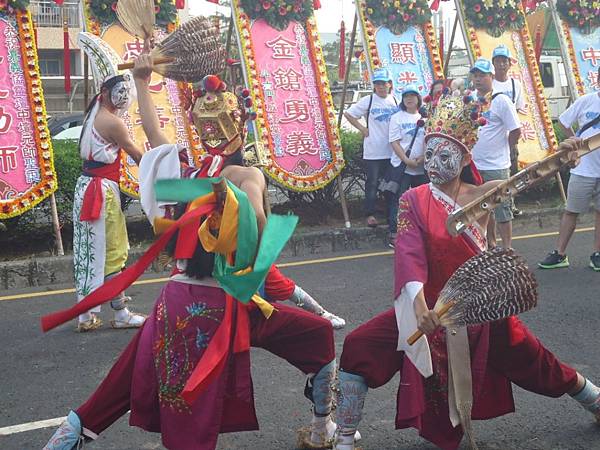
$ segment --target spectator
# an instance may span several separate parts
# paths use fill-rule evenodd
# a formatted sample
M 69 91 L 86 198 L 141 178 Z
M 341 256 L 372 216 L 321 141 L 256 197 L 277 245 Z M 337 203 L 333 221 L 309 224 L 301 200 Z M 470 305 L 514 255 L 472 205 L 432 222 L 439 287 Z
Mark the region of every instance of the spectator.
M 510 97 L 518 112 L 522 113 L 526 113 L 526 104 L 522 88 L 521 83 L 508 75 L 513 60 L 509 50 L 505 45 L 500 45 L 494 49 L 492 56 L 492 62 L 494 66 L 495 72 L 493 84 L 493 89 L 494 93 L 503 93 Z M 510 170 L 511 176 L 519 171 L 518 162 L 518 146 L 511 146 L 510 151 L 511 166 Z M 514 199 L 510 204 L 514 215 L 520 215 L 523 213 L 514 206 Z
M 435 105 L 436 105 L 443 93 L 446 80 L 442 79 L 436 79 L 438 80 L 434 80 L 430 88 L 429 97 L 434 106 Z
M 347 110 L 344 115 L 349 122 L 362 133 L 364 139 L 363 144 L 363 156 L 366 166 L 365 201 L 365 212 L 367 219 L 367 226 L 375 227 L 379 224 L 374 216 L 379 178 L 382 178 L 389 164 L 392 153 L 392 149 L 389 143 L 389 124 L 391 116 L 398 111 L 398 102 L 392 94 L 393 85 L 391 73 L 387 69 L 381 68 L 375 70 L 373 74 L 373 94 L 361 99 Z M 364 117 L 366 125 L 362 124 L 359 119 Z
M 479 58 L 470 71 L 477 96 L 483 98 L 484 108 L 483 115 L 488 122 L 478 130 L 478 140 L 473 149 L 473 159 L 477 168 L 480 172 L 484 182 L 501 179 L 508 179 L 510 175 L 510 148 L 517 145 L 520 135 L 520 124 L 515 107 L 508 96 L 501 93 L 493 93 L 493 77 L 494 69 L 492 63 L 487 59 Z M 512 244 L 512 225 L 513 215 L 510 200 L 496 208 L 494 212 L 495 220 L 490 220 L 488 227 L 488 245 L 493 248 L 496 244 L 495 221 L 497 224 L 504 248 L 510 248 Z
M 592 201 L 596 212 L 595 221 L 595 234 L 594 251 L 590 258 L 590 267 L 596 271 L 600 271 L 600 151 L 596 151 L 582 157 L 579 165 L 571 170 L 571 175 L 568 183 L 566 208 L 561 220 L 556 249 L 549 253 L 545 259 L 538 263 L 539 267 L 545 269 L 568 267 L 569 261 L 565 251 L 575 229 L 578 215 L 587 211 Z M 572 124 L 577 123 L 579 128 L 576 136 L 584 138 L 600 133 L 600 91 L 587 94 L 579 98 L 564 112 L 559 116 L 559 123 L 568 137 L 573 136 Z M 600 67 L 597 74 L 600 80 Z
M 393 249 L 397 230 L 398 201 L 401 195 L 410 188 L 418 186 L 427 182 L 427 178 L 424 171 L 423 162 L 423 152 L 424 130 L 420 123 L 421 115 L 418 111 L 422 104 L 422 100 L 417 87 L 411 84 L 404 87 L 400 107 L 400 111 L 393 115 L 390 121 L 389 134 L 389 140 L 392 146 L 393 152 L 389 167 L 385 178 L 384 191 L 388 205 L 389 244 Z
M 454 96 L 458 96 L 459 97 L 463 95 L 465 90 L 465 80 L 462 78 L 457 78 L 453 79 L 450 85 L 450 90 L 452 95 Z

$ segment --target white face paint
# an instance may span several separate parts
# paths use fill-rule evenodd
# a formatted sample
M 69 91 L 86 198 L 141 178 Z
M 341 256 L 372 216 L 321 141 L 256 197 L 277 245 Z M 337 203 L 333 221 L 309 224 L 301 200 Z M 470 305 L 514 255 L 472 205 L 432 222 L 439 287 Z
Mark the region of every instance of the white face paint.
M 128 77 L 124 80 L 126 81 L 119 82 L 114 86 L 112 87 L 110 95 L 111 102 L 115 108 L 119 109 L 125 109 L 129 107 L 131 96 L 130 94 L 131 88 Z
M 449 140 L 439 136 L 431 137 L 427 142 L 424 157 L 424 167 L 432 183 L 439 185 L 444 184 L 459 176 L 462 169 L 463 152 L 457 144 Z

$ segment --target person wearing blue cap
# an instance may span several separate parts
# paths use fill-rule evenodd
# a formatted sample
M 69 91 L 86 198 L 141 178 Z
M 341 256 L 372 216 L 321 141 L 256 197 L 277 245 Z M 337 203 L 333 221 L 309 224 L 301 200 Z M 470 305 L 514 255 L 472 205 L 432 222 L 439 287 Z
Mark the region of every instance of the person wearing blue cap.
M 365 213 L 368 226 L 375 227 L 379 224 L 374 216 L 377 197 L 378 182 L 383 176 L 388 166 L 393 152 L 388 140 L 390 117 L 398 111 L 398 103 L 392 92 L 393 85 L 391 72 L 384 68 L 374 70 L 372 79 L 373 83 L 373 94 L 362 98 L 344 113 L 345 118 L 363 134 L 363 158 L 365 162 L 366 170 L 365 195 Z M 360 122 L 361 117 L 365 119 L 365 126 Z
M 500 45 L 493 50 L 492 58 L 492 62 L 494 66 L 495 72 L 493 84 L 493 92 L 506 94 L 515 106 L 518 112 L 524 113 L 526 110 L 526 104 L 522 88 L 521 83 L 508 75 L 512 63 L 512 59 L 510 51 L 506 45 Z M 511 147 L 511 174 L 518 172 L 518 151 L 517 147 Z M 513 208 L 513 212 L 521 213 L 513 207 Z
M 510 148 L 517 146 L 521 133 L 520 129 L 521 125 L 514 105 L 508 96 L 500 93 L 493 93 L 493 81 L 494 67 L 491 61 L 480 57 L 474 64 L 470 71 L 473 84 L 476 90 L 476 97 L 485 99 L 484 104 L 483 116 L 488 123 L 478 129 L 478 139 L 472 150 L 473 160 L 484 181 L 509 179 L 510 175 Z M 502 245 L 506 248 L 512 247 L 512 223 L 513 217 L 512 204 L 509 200 L 494 210 L 494 220 L 489 220 L 487 233 L 488 245 L 493 248 L 496 244 L 496 222 L 502 241 Z
M 400 111 L 393 115 L 390 121 L 389 132 L 389 139 L 393 152 L 390 164 L 384 178 L 383 190 L 388 206 L 389 244 L 393 249 L 397 230 L 398 201 L 401 195 L 410 188 L 418 186 L 427 182 L 427 178 L 425 174 L 423 165 L 424 129 L 420 123 L 421 115 L 418 111 L 422 104 L 422 99 L 417 86 L 412 83 L 403 87 Z

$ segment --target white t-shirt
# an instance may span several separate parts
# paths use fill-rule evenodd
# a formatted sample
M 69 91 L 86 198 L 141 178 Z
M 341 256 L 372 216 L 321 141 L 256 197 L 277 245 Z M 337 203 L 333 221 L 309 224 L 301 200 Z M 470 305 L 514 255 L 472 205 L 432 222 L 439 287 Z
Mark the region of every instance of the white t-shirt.
M 407 152 L 411 142 L 416 131 L 416 136 L 409 157 L 411 159 L 416 159 L 424 154 L 424 127 L 420 127 L 417 132 L 417 122 L 422 116 L 418 113 L 412 114 L 401 110 L 391 117 L 389 128 L 389 142 L 399 141 L 402 148 Z M 424 170 L 423 163 L 417 168 L 406 167 L 405 173 L 411 175 L 420 175 L 424 174 Z M 393 150 L 391 163 L 394 167 L 398 167 L 402 161 Z
M 487 124 L 479 128 L 478 133 L 478 140 L 472 150 L 473 160 L 478 170 L 496 170 L 509 168 L 511 164 L 508 137 L 509 132 L 519 128 L 521 125 L 515 107 L 508 96 L 501 94 L 494 97 L 491 103 L 490 108 L 482 114 L 487 119 Z
M 388 139 L 389 133 L 389 124 L 391 116 L 398 111 L 398 103 L 394 96 L 390 94 L 384 99 L 373 93 L 374 94 L 362 98 L 348 109 L 347 113 L 351 116 L 358 119 L 364 117 L 366 118 L 370 100 L 372 96 L 372 102 L 370 110 L 368 127 L 369 131 L 369 136 L 364 139 L 363 146 L 363 158 L 369 160 L 390 159 L 393 153 L 393 151 Z
M 600 92 L 593 92 L 585 95 L 579 98 L 565 111 L 559 117 L 561 124 L 567 128 L 571 127 L 576 121 L 580 129 L 600 114 Z M 600 150 L 595 151 L 582 157 L 580 162 L 575 168 L 571 169 L 571 173 L 587 177 L 600 178 Z M 584 138 L 600 133 L 600 123 L 598 123 L 583 132 L 579 137 Z
M 513 96 L 513 80 L 514 80 L 514 104 L 517 110 L 524 110 L 526 105 L 525 100 L 523 94 L 521 83 L 517 80 L 510 78 L 503 82 L 493 79 L 493 93 L 503 93 L 507 95 L 512 102 Z

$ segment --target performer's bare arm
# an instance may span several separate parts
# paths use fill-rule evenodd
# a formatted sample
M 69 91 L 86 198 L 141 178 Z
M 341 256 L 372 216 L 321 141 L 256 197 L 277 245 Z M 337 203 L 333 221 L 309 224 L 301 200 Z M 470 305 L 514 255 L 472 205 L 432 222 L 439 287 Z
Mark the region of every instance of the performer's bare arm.
M 133 141 L 130 136 L 127 128 L 124 122 L 118 117 L 113 114 L 100 112 L 101 116 L 96 119 L 94 125 L 100 135 L 109 141 L 117 144 L 122 149 L 139 165 L 143 152 Z
M 152 73 L 153 63 L 151 55 L 143 53 L 135 61 L 135 65 L 133 71 L 133 75 L 136 86 L 137 94 L 137 98 L 143 129 L 152 148 L 157 147 L 161 145 L 170 143 L 167 137 L 162 131 L 160 127 L 160 123 L 148 86 L 149 80 Z

